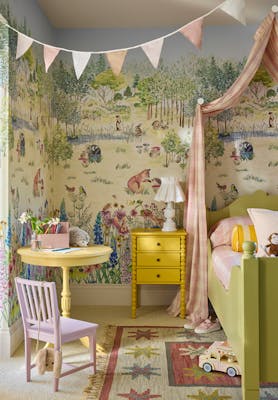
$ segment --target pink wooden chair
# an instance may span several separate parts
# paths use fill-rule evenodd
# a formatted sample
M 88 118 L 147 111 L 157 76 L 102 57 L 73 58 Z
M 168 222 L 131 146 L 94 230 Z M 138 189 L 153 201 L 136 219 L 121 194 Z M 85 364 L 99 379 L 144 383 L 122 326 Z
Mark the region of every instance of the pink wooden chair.
M 96 373 L 96 330 L 99 325 L 70 318 L 60 317 L 56 291 L 56 286 L 54 282 L 45 282 L 28 280 L 16 277 L 15 280 L 19 303 L 23 322 L 25 342 L 25 354 L 26 376 L 27 383 L 31 381 L 31 369 L 36 365 L 31 363 L 31 339 L 37 339 L 39 329 L 39 340 L 54 344 L 54 349 L 59 351 L 64 343 L 76 340 L 87 336 L 89 339 L 90 362 L 76 367 L 71 365 L 69 370 L 60 374 L 60 378 L 88 367 L 92 367 L 92 372 Z M 58 391 L 59 379 L 54 374 L 54 392 Z

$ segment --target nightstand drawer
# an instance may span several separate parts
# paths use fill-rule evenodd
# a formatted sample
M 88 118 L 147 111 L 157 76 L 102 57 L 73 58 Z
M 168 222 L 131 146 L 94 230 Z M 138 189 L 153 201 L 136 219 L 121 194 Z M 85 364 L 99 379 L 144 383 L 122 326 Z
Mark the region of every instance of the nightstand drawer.
M 180 238 L 178 237 L 155 237 L 149 236 L 151 237 L 138 237 L 137 240 L 137 251 L 180 251 Z
M 144 252 L 146 253 L 137 253 L 137 267 L 141 266 L 160 267 L 180 267 L 180 253 L 173 252 L 173 253 L 166 252 L 164 253 L 154 253 L 148 252 L 150 253 Z
M 137 271 L 137 283 L 140 284 L 161 284 L 165 283 L 169 284 L 174 283 L 179 283 L 180 281 L 180 269 L 176 268 L 167 269 L 151 268 L 146 269 L 144 268 L 138 268 Z

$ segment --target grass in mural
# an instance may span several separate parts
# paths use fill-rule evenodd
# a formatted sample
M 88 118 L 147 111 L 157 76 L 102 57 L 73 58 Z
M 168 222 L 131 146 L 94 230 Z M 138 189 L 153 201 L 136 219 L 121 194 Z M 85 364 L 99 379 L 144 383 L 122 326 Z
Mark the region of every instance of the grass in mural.
M 24 183 L 27 187 L 29 184 L 29 182 L 27 178 L 26 177 L 22 177 L 21 182 L 22 183 Z
M 100 183 L 109 184 L 109 185 L 113 184 L 113 182 L 104 178 L 99 177 L 95 177 L 95 178 L 91 180 L 91 182 L 96 183 Z
M 111 268 L 108 263 L 103 263 L 105 264 L 102 264 L 101 268 L 96 270 L 96 276 L 97 282 L 105 283 L 108 284 L 108 283 L 117 284 L 121 283 L 121 272 L 118 264 L 115 268 Z
M 78 177 L 74 176 L 69 176 L 68 175 L 67 180 L 74 180 Z
M 270 146 L 269 144 L 268 150 L 278 150 L 278 145 L 271 144 Z
M 271 160 L 268 164 L 268 167 L 277 167 L 278 165 L 278 161 L 276 162 L 272 162 Z
M 68 163 L 67 163 L 66 164 L 65 163 L 63 167 L 64 169 L 68 169 L 72 166 Z
M 250 180 L 261 183 L 261 182 L 265 182 L 265 179 L 258 177 L 257 177 L 253 175 L 248 175 L 242 179 L 249 181 L 250 181 Z
M 127 150 L 126 149 L 121 147 L 117 147 L 115 150 L 116 153 L 126 153 Z
M 85 171 L 82 173 L 87 174 L 96 174 L 96 171 Z
M 121 169 L 119 170 L 126 169 L 130 169 L 131 167 L 131 165 L 127 163 L 123 163 L 125 164 L 120 165 L 122 164 L 117 164 L 115 168 L 116 170 Z
M 239 169 L 235 169 L 236 172 L 246 172 L 249 170 L 246 168 L 243 168 Z

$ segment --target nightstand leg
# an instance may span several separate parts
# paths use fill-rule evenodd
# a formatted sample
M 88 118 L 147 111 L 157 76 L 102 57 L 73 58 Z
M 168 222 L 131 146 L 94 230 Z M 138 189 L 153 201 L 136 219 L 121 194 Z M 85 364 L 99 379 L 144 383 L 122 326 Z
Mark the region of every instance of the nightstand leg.
M 136 318 L 137 299 L 137 287 L 136 282 L 132 281 L 132 318 Z
M 185 287 L 184 283 L 183 283 L 180 288 L 180 318 L 184 319 L 185 317 Z

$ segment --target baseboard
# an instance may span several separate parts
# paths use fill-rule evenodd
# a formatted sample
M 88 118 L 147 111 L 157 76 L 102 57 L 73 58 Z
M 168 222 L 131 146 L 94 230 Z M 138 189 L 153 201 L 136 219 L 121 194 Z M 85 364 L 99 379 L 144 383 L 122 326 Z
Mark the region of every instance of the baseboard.
M 131 285 L 101 284 L 72 284 L 71 287 L 72 301 L 72 305 L 109 305 L 124 306 L 131 305 Z M 169 305 L 173 299 L 178 289 L 178 285 L 138 285 L 138 303 L 143 306 L 164 305 Z
M 24 338 L 24 335 L 22 321 L 20 317 L 10 328 L 1 328 L 0 331 L 0 360 L 2 360 L 9 359 L 13 354 L 22 342 Z

